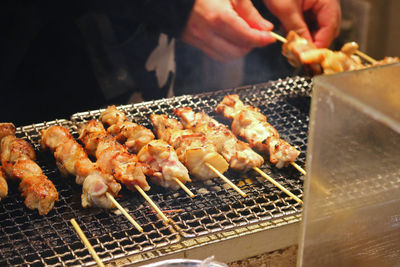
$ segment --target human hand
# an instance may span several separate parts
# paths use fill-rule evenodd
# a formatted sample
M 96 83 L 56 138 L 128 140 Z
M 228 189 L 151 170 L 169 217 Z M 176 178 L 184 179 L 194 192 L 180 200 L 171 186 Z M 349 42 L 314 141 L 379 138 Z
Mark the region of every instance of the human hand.
M 214 59 L 224 62 L 237 58 L 242 57 L 255 47 L 261 47 L 275 42 L 275 40 L 268 32 L 273 29 L 273 25 L 262 17 L 253 5 L 251 0 L 196 0 L 182 36 L 183 41 L 198 48 Z
M 318 47 L 328 47 L 334 38 L 338 36 L 340 28 L 341 12 L 340 5 L 338 0 L 263 0 L 268 9 L 280 20 L 285 31 L 293 30 L 310 41 L 311 41 Z M 316 28 L 310 30 L 310 26 L 306 23 L 310 21 L 316 23 Z

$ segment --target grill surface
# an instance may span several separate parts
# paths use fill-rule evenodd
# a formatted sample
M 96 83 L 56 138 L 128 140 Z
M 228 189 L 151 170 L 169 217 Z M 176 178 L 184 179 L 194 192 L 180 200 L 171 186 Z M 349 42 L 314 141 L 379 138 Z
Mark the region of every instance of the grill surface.
M 33 266 L 50 265 L 63 266 L 95 264 L 69 222 L 70 218 L 75 218 L 103 261 L 108 262 L 177 243 L 182 239 L 192 238 L 297 214 L 301 213 L 301 206 L 255 172 L 243 174 L 229 171 L 225 174 L 248 195 L 245 199 L 217 178 L 206 182 L 195 182 L 186 184 L 196 196 L 192 199 L 182 190 L 172 192 L 154 185 L 148 193 L 161 209 L 171 211 L 167 215 L 175 221 L 175 226 L 165 226 L 138 193 L 121 190 L 121 197 L 117 199 L 144 229 L 144 233 L 139 233 L 124 216 L 97 209 L 82 209 L 80 202 L 81 187 L 75 184 L 72 177 L 67 178 L 61 177 L 51 154 L 40 152 L 38 142 L 41 130 L 55 124 L 67 127 L 76 136 L 77 124 L 99 117 L 103 109 L 75 114 L 70 120 L 60 120 L 17 128 L 17 136 L 29 140 L 37 150 L 38 162 L 46 174 L 54 183 L 59 192 L 60 200 L 47 216 L 39 216 L 36 211 L 30 211 L 24 206 L 22 198 L 17 191 L 17 185 L 10 184 L 9 196 L 0 203 L 0 265 L 26 265 Z M 297 77 L 261 84 L 189 96 L 185 96 L 118 107 L 128 114 L 128 118 L 151 129 L 149 117 L 152 113 L 173 115 L 173 109 L 184 106 L 190 106 L 196 111 L 204 111 L 223 123 L 229 123 L 214 113 L 214 109 L 225 94 L 237 93 L 245 103 L 258 107 L 284 139 L 301 150 L 297 163 L 304 166 L 308 126 L 311 83 L 310 79 Z M 301 198 L 303 181 L 299 172 L 292 167 L 278 169 L 266 163 L 260 168 Z

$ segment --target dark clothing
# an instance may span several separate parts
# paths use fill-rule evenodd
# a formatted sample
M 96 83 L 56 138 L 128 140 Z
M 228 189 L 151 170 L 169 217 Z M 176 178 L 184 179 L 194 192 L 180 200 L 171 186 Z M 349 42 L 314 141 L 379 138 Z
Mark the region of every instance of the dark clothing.
M 195 0 L 158 0 L 134 1 L 128 0 L 106 1 L 92 1 L 2 1 L 0 5 L 1 33 L 3 37 L 1 42 L 2 60 L 0 72 L 1 99 L 0 110 L 3 121 L 10 121 L 18 126 L 60 118 L 68 119 L 70 115 L 76 112 L 99 108 L 110 103 L 117 104 L 125 103 L 129 94 L 136 90 L 146 90 L 148 98 L 152 97 L 157 98 L 165 96 L 167 88 L 157 88 L 154 73 L 144 71 L 145 61 L 157 43 L 161 31 L 177 38 L 182 32 L 193 4 Z

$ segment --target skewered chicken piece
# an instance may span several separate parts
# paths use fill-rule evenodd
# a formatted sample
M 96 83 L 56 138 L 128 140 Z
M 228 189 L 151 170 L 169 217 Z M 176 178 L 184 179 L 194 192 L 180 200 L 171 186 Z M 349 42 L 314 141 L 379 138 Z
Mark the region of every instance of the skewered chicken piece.
M 299 36 L 292 30 L 287 36 L 287 40 L 282 47 L 282 54 L 287 57 L 290 64 L 295 67 L 299 67 L 303 65 L 311 70 L 312 74 L 331 74 L 339 72 L 356 70 L 379 65 L 390 64 L 400 62 L 399 57 L 387 57 L 384 59 L 379 61 L 375 61 L 358 50 L 359 46 L 356 42 L 350 42 L 343 45 L 340 51 L 334 51 L 323 48 L 318 48 L 313 44 L 309 42 L 304 38 Z M 358 55 L 368 59 L 373 64 L 363 64 L 360 57 Z
M 0 201 L 8 195 L 8 185 L 6 181 L 5 174 L 3 171 L 1 165 L 0 167 Z
M 276 165 L 277 168 L 281 168 L 295 161 L 300 153 L 298 150 L 285 141 L 279 138 L 278 132 L 267 122 L 267 118 L 256 108 L 246 105 L 240 100 L 238 95 L 227 95 L 217 107 L 215 112 L 223 114 L 224 117 L 232 121 L 232 131 L 245 140 L 254 148 L 259 151 L 268 153 L 270 157 L 270 162 Z
M 191 182 L 191 180 L 188 173 L 188 169 L 180 162 L 174 148 L 164 141 L 162 140 L 153 140 L 143 147 L 138 153 L 139 161 L 146 163 L 151 167 L 154 172 L 150 177 L 152 181 L 164 187 L 170 188 L 176 190 L 180 187 L 175 180 L 176 178 L 183 183 Z
M 180 118 L 183 125 L 186 129 L 191 129 L 197 133 L 204 133 L 209 143 L 211 143 L 216 147 L 216 151 L 220 153 L 229 163 L 230 167 L 235 170 L 244 172 L 256 167 L 260 167 L 264 162 L 263 158 L 259 154 L 252 150 L 248 144 L 237 139 L 237 137 L 224 125 L 202 112 L 195 113 L 190 107 L 182 107 L 173 111 Z
M 282 54 L 287 57 L 290 64 L 295 67 L 300 67 L 302 64 L 311 69 L 313 74 L 319 74 L 323 72 L 325 74 L 330 74 L 339 72 L 355 70 L 364 68 L 360 58 L 354 54 L 358 50 L 358 46 L 354 42 L 347 44 L 345 44 L 341 51 L 334 51 L 323 48 L 318 48 L 313 44 L 309 42 L 304 38 L 297 35 L 294 31 L 290 31 L 287 37 L 287 42 L 284 43 L 282 47 Z
M 106 131 L 100 121 L 92 120 L 79 127 L 79 135 L 78 139 L 83 143 L 88 154 L 97 157 L 97 164 L 101 169 L 103 171 L 114 176 L 117 180 L 123 184 L 130 190 L 136 190 L 136 185 L 142 188 L 143 190 L 148 191 L 150 187 L 147 182 L 144 173 L 148 173 L 150 170 L 147 166 L 139 162 L 137 156 L 129 153 L 124 146 L 117 142 L 115 138 L 106 132 Z
M 200 179 L 209 179 L 218 177 L 218 175 L 209 168 L 205 163 L 209 163 L 221 173 L 223 173 L 227 170 L 229 166 L 225 159 L 216 151 L 214 145 L 208 142 L 204 134 L 198 134 L 194 133 L 190 130 L 183 130 L 183 126 L 177 120 L 170 118 L 166 115 L 161 115 L 151 114 L 150 118 L 152 122 L 157 136 L 170 144 L 176 149 L 179 159 L 189 170 L 190 174 Z
M 384 57 L 384 59 L 380 60 L 377 61 L 372 64 L 372 66 L 379 66 L 389 64 L 399 63 L 400 62 L 400 58 L 398 57 Z
M 71 175 L 76 176 L 76 183 L 83 186 L 81 198 L 83 208 L 90 207 L 112 208 L 115 206 L 112 202 L 106 195 L 107 192 L 115 197 L 121 189 L 121 185 L 114 180 L 112 176 L 104 173 L 100 169 L 97 165 L 91 162 L 83 148 L 77 143 L 67 129 L 61 126 L 53 126 L 41 131 L 41 145 L 42 149 L 48 149 L 54 152 L 54 156 L 58 167 L 62 175 L 66 176 Z
M 183 183 L 190 182 L 190 180 L 187 168 L 180 162 L 174 148 L 164 141 L 162 140 L 153 140 L 155 137 L 151 130 L 132 122 L 128 121 L 124 113 L 116 108 L 115 106 L 110 106 L 101 114 L 100 118 L 104 124 L 110 126 L 107 130 L 108 132 L 112 132 L 121 142 L 125 144 L 132 153 L 138 152 L 139 161 L 149 165 L 153 172 L 150 176 L 150 179 L 154 182 L 164 187 L 171 188 L 175 190 L 179 188 L 179 186 L 175 180 L 176 178 Z
M 147 129 L 147 128 L 135 123 L 128 120 L 124 112 L 118 110 L 114 105 L 108 107 L 101 115 L 99 119 L 107 128 L 107 132 L 116 137 L 118 141 L 126 146 L 129 152 L 136 154 L 146 145 L 155 138 L 155 137 L 151 130 Z
M 58 201 L 58 193 L 53 183 L 43 174 L 41 169 L 34 161 L 36 157 L 33 147 L 26 141 L 15 136 L 15 128 L 13 124 L 9 123 L 1 123 L 0 126 L 1 148 L 0 147 L 2 168 L 9 179 L 20 179 L 19 190 L 25 199 L 24 203 L 30 210 L 37 209 L 40 215 L 45 215 L 53 208 L 55 201 Z M 4 195 L 4 188 L 8 188 L 6 182 L 2 180 L 1 185 L 1 195 Z

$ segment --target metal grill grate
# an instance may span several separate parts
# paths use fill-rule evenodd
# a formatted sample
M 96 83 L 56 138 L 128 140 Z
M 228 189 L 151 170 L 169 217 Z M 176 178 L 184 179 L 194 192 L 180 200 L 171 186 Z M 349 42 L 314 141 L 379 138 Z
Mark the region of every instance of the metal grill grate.
M 83 265 L 94 265 L 93 260 L 69 223 L 70 218 L 76 218 L 88 238 L 103 261 L 108 262 L 177 243 L 183 238 L 192 238 L 297 214 L 301 213 L 301 206 L 255 172 L 243 174 L 229 171 L 225 174 L 248 195 L 245 199 L 217 178 L 204 182 L 194 182 L 187 185 L 197 197 L 192 199 L 181 190 L 172 192 L 153 184 L 148 194 L 162 210 L 173 211 L 167 215 L 173 219 L 178 227 L 165 226 L 138 193 L 121 190 L 121 196 L 118 200 L 144 229 L 144 233 L 140 233 L 121 215 L 116 215 L 111 212 L 97 209 L 83 209 L 80 205 L 80 195 L 81 187 L 75 184 L 73 178 L 61 178 L 51 154 L 40 152 L 38 142 L 41 130 L 55 124 L 67 127 L 76 136 L 77 124 L 98 117 L 103 110 L 97 110 L 74 114 L 70 121 L 60 120 L 18 128 L 18 137 L 27 139 L 37 148 L 38 162 L 44 172 L 54 183 L 60 194 L 60 200 L 47 216 L 39 216 L 36 211 L 30 211 L 24 205 L 15 185 L 10 185 L 10 195 L 0 203 L 0 265 L 27 265 L 32 266 L 51 265 L 60 266 Z M 268 120 L 278 131 L 283 139 L 296 146 L 302 151 L 297 163 L 304 165 L 306 147 L 311 85 L 310 79 L 298 77 L 262 84 L 189 96 L 184 96 L 118 107 L 126 112 L 133 121 L 150 128 L 149 115 L 153 113 L 173 115 L 173 108 L 191 106 L 196 111 L 204 111 L 222 122 L 227 123 L 222 117 L 215 115 L 213 110 L 225 94 L 238 93 L 244 102 L 257 107 L 268 116 Z M 303 180 L 300 174 L 292 167 L 278 169 L 266 163 L 261 168 L 296 195 L 301 196 Z

